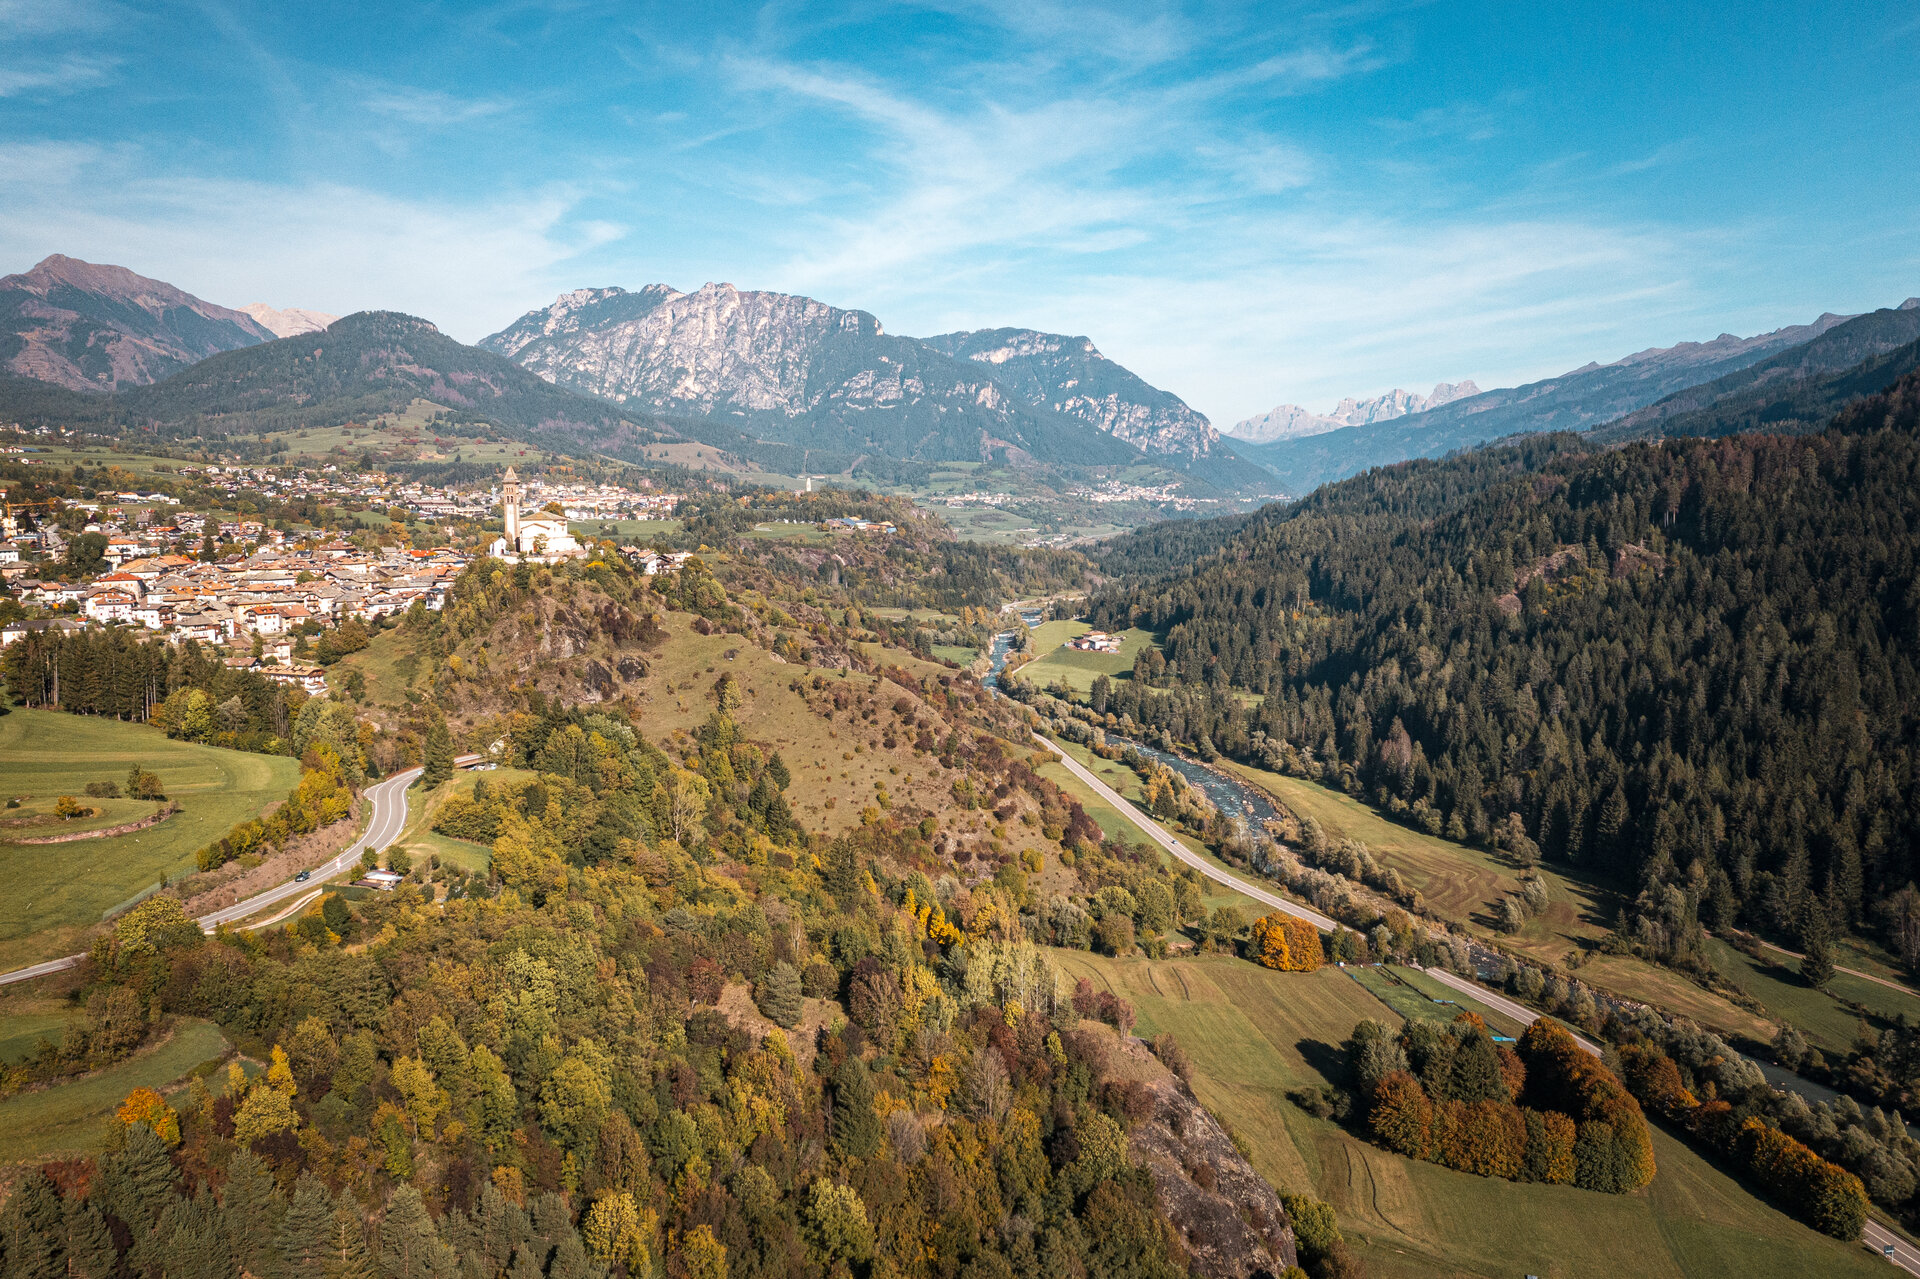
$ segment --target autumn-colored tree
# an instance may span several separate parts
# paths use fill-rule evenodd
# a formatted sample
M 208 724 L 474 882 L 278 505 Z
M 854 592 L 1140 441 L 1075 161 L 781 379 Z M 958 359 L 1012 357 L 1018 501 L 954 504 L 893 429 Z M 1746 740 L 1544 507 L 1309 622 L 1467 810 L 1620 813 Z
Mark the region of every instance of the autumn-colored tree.
M 1292 966 L 1286 922 L 1289 917 L 1276 912 L 1263 916 L 1252 925 L 1250 945 L 1252 958 L 1258 963 L 1271 969 L 1286 970 Z
M 1575 1125 L 1564 1114 L 1528 1109 L 1522 1112 L 1525 1128 L 1525 1150 L 1521 1175 L 1523 1180 L 1553 1184 L 1573 1184 L 1576 1170 L 1574 1159 Z
M 178 1115 L 154 1088 L 142 1087 L 131 1092 L 115 1113 L 116 1124 L 122 1131 L 136 1123 L 145 1123 L 169 1146 L 178 1145 L 181 1137 Z
M 1423 1159 L 1428 1157 L 1434 1113 L 1432 1104 L 1416 1079 L 1403 1069 L 1388 1074 L 1380 1083 L 1376 1091 L 1369 1121 L 1375 1136 L 1389 1149 L 1411 1158 Z

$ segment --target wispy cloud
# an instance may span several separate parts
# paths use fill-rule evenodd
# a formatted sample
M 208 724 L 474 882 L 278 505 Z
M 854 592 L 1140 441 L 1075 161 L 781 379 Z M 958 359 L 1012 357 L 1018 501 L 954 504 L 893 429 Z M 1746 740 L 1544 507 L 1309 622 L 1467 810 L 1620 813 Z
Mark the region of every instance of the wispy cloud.
M 69 55 L 44 61 L 24 60 L 0 68 L 0 98 L 76 92 L 103 83 L 120 63 L 117 59 L 103 56 Z
M 508 99 L 499 97 L 465 98 L 435 90 L 402 86 L 371 88 L 362 100 L 368 111 L 414 126 L 434 128 L 451 126 L 501 114 L 511 109 L 512 104 Z
M 625 233 L 620 225 L 580 216 L 580 192 L 559 187 L 470 205 L 401 198 L 343 184 L 319 183 L 290 185 L 211 178 L 151 176 L 147 158 L 132 147 L 0 145 L 0 261 L 26 264 L 55 251 L 129 266 L 233 307 L 261 299 L 341 313 L 364 309 L 399 309 L 422 315 L 469 342 L 501 326 L 564 283 L 566 264 Z

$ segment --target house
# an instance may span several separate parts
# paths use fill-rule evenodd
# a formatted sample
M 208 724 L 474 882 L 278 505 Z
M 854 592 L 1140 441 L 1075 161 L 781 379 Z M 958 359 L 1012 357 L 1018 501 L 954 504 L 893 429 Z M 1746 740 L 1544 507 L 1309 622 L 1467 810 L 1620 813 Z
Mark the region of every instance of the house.
M 1116 654 L 1121 651 L 1123 640 L 1118 636 L 1098 630 L 1087 632 L 1069 641 L 1067 646 L 1075 650 Z
M 131 620 L 134 610 L 139 603 L 139 598 L 130 592 L 115 588 L 108 588 L 89 595 L 83 609 L 86 616 L 100 622 L 123 622 Z
M 317 666 L 293 665 L 289 666 L 256 666 L 256 673 L 276 683 L 293 685 L 301 688 L 310 695 L 324 694 L 327 690 L 327 683 L 324 669 Z
M 19 546 L 11 542 L 0 542 L 0 564 L 17 563 L 21 557 Z
M 29 636 L 50 630 L 68 632 L 80 630 L 80 624 L 69 619 L 49 619 L 45 620 L 19 620 L 0 627 L 0 647 L 4 647 Z

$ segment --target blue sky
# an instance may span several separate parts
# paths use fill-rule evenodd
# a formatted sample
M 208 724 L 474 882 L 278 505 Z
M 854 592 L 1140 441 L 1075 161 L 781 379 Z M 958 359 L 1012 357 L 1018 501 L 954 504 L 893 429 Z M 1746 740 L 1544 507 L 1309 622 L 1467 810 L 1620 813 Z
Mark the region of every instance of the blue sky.
M 21 270 L 50 252 L 124 264 L 225 304 L 406 309 L 472 341 L 569 287 L 723 280 L 870 310 L 894 333 L 1015 324 L 1076 333 L 1225 425 L 1286 400 L 1323 410 L 1339 397 L 1470 377 L 1491 388 L 1660 345 L 1894 304 L 1920 290 L 1920 21 L 1911 4 L 1370 4 L 1155 7 L 1031 3 L 740 6 L 513 0 L 487 5 L 0 0 L 0 270 Z

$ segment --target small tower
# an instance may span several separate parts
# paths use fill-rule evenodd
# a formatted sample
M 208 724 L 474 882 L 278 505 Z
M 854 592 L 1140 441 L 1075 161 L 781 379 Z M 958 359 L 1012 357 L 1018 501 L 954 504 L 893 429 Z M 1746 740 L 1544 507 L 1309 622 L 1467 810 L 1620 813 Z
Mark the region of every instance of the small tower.
M 504 539 L 510 552 L 518 549 L 520 515 L 519 506 L 519 485 L 515 469 L 510 465 L 502 480 L 502 494 L 504 517 Z

